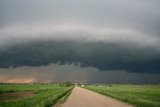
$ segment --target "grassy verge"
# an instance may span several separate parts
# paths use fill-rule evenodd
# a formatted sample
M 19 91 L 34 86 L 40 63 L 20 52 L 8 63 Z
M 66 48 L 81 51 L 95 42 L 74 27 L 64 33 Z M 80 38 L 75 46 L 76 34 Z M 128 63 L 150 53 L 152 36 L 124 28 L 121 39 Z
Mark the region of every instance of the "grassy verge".
M 54 106 L 55 107 L 60 107 L 61 103 L 62 105 L 70 95 L 72 91 L 72 88 L 70 91 L 59 100 L 57 102 Z
M 53 105 L 60 99 L 64 96 L 74 87 L 72 86 L 64 86 L 56 84 L 40 84 L 28 85 L 30 84 L 24 85 L 16 85 L 6 84 L 8 85 L 3 84 L 3 86 L 1 83 L 0 87 L 0 91 L 1 95 L 3 93 L 22 92 L 34 92 L 35 94 L 34 96 L 13 101 L 7 101 L 1 100 L 0 103 L 0 107 L 49 107 Z
M 115 98 L 124 102 L 125 102 L 135 105 L 137 107 L 160 107 L 160 86 L 158 85 L 113 85 L 99 86 L 89 85 L 84 87 L 87 89 L 89 89 L 93 91 L 97 92 L 101 94 Z

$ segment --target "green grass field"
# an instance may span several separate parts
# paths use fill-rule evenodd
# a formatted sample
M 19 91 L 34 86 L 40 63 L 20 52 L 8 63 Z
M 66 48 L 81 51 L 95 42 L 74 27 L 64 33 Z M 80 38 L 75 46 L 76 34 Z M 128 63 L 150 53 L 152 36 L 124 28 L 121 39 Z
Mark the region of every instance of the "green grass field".
M 33 84 L 35 85 L 28 84 L 24 85 L 12 84 L 0 84 L 0 95 L 5 94 L 3 93 L 7 93 L 22 92 L 30 92 L 34 93 L 34 95 L 30 97 L 27 97 L 13 100 L 9 101 L 5 100 L 1 95 L 0 97 L 0 107 L 49 107 L 53 105 L 60 99 L 68 93 L 74 86 L 69 86 L 54 84 Z
M 126 102 L 136 106 L 137 107 L 160 107 L 160 85 L 114 85 L 98 86 L 92 85 L 88 85 L 84 87 L 93 91 L 97 92 L 101 94 L 115 98 L 124 102 Z

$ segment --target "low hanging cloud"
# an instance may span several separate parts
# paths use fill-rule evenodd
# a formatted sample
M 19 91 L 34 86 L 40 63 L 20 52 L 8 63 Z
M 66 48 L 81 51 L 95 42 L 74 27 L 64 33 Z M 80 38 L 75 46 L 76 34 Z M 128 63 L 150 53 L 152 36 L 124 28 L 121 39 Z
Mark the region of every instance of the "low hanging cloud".
M 92 66 L 99 69 L 104 71 L 107 70 L 125 70 L 131 72 L 136 72 L 159 73 L 160 51 L 160 44 L 159 42 L 160 38 L 157 36 L 150 36 L 132 29 L 126 29 L 118 28 L 120 29 L 112 28 L 103 28 L 87 26 L 75 24 L 57 24 L 59 25 L 49 24 L 36 25 L 32 25 L 24 26 L 7 27 L 0 30 L 0 35 L 2 35 L 0 38 L 1 49 L 0 50 L 0 59 L 1 57 L 0 65 L 1 67 L 20 66 L 34 66 L 47 65 L 51 63 L 56 63 L 60 61 L 62 64 L 76 62 L 81 63 L 81 66 L 87 67 L 88 66 Z

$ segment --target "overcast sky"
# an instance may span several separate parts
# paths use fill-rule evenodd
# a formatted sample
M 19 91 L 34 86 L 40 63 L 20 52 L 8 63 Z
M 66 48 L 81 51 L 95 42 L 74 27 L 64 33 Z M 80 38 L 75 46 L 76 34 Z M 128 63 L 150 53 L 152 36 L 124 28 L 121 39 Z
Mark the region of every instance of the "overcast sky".
M 136 47 L 141 48 L 138 50 L 149 49 L 155 50 L 151 54 L 146 53 L 146 58 L 152 55 L 150 59 L 156 55 L 156 56 L 159 62 L 160 57 L 160 1 L 158 0 L 0 0 L 0 49 L 5 47 L 14 43 L 20 43 L 37 40 L 69 40 L 85 42 L 92 42 L 115 43 L 121 45 L 130 46 L 130 50 Z M 0 70 L 0 73 L 4 71 Z

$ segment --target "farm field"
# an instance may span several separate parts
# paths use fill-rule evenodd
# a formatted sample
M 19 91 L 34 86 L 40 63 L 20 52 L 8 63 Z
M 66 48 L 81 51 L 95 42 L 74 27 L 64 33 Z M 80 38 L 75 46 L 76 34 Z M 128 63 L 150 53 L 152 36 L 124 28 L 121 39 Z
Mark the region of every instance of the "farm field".
M 68 86 L 63 84 L 64 85 L 54 84 L 19 84 L 0 84 L 0 107 L 48 107 L 52 106 L 60 99 L 68 93 L 70 92 L 70 91 L 73 87 L 73 85 Z
M 108 85 L 102 86 L 96 85 L 98 86 L 92 85 L 86 85 L 85 88 L 99 93 L 104 95 L 112 97 L 121 101 L 129 103 L 136 106 L 137 107 L 160 107 L 160 85 Z

